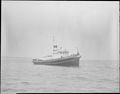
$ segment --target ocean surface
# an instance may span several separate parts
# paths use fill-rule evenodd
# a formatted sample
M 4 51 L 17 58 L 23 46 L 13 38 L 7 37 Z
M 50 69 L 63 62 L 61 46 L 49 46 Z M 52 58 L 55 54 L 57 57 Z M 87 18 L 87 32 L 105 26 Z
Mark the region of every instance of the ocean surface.
M 1 94 L 7 94 L 26 93 L 57 93 L 61 92 L 60 93 L 66 92 L 64 93 L 78 93 L 76 92 L 83 93 L 100 93 L 98 92 L 107 93 L 111 92 L 115 93 L 119 92 L 119 61 L 113 61 L 107 60 L 103 61 L 95 60 L 82 60 L 80 61 L 80 65 L 77 69 L 77 67 L 64 67 L 56 66 L 38 65 L 34 65 L 31 58 L 8 58 L 3 57 L 5 58 L 1 58 Z

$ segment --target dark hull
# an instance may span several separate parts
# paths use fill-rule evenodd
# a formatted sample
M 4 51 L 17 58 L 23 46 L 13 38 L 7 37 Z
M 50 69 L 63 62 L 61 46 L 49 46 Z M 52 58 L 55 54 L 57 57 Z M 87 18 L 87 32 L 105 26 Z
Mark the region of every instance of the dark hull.
M 71 66 L 75 66 L 78 67 L 79 66 L 79 62 L 80 56 L 73 56 L 65 58 L 60 58 L 51 60 L 39 61 L 33 61 L 34 64 L 41 65 L 48 65 L 61 66 L 69 66 L 67 67 Z

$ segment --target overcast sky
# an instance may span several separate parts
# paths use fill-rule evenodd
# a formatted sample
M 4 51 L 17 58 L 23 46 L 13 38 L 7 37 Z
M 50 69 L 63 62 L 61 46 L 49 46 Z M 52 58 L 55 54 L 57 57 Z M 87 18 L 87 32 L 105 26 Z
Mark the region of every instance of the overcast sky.
M 55 37 L 59 44 L 69 49 L 71 49 L 75 47 L 79 47 L 78 48 L 83 60 L 92 60 L 96 59 L 101 60 L 117 60 L 119 56 L 119 2 L 115 1 L 116 2 L 104 1 L 99 2 L 91 1 L 89 2 L 87 1 L 36 1 L 2 1 L 2 28 L 1 39 L 2 43 L 1 44 L 2 56 L 19 57 L 40 57 L 49 53 L 51 48 L 52 51 L 52 37 L 54 33 Z

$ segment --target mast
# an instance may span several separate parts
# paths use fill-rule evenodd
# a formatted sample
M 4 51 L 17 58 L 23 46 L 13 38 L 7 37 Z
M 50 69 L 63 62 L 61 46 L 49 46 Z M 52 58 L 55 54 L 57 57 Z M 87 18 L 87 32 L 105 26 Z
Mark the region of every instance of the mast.
M 57 50 L 57 44 L 55 40 L 54 35 L 53 36 L 53 54 L 55 54 Z
M 79 55 L 79 51 L 77 47 L 77 55 Z

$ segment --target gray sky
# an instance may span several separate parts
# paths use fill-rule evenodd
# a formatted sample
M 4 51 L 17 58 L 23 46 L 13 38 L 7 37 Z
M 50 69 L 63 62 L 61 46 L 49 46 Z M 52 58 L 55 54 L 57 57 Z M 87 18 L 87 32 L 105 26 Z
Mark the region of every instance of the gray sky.
M 95 59 L 104 60 L 114 60 L 118 59 L 119 55 L 119 2 L 115 1 L 116 2 L 101 2 L 97 1 L 99 2 L 89 1 L 91 2 L 83 1 L 58 1 L 60 2 L 52 1 L 2 1 L 2 34 L 1 32 L 2 39 L 1 48 L 2 52 L 2 56 L 29 57 L 40 57 L 49 53 L 52 48 L 52 38 L 53 34 L 54 34 L 58 43 L 69 49 L 71 49 L 77 46 L 79 50 L 83 60 Z

